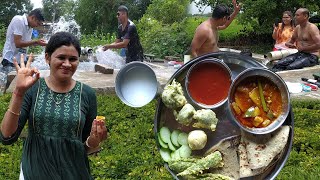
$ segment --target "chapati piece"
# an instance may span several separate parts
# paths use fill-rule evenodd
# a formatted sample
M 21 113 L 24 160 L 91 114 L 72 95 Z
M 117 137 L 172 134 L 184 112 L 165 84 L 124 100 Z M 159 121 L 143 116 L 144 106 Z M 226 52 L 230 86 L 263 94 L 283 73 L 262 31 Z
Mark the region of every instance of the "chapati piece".
M 245 142 L 244 144 L 243 139 L 242 137 L 239 145 L 238 148 L 239 159 L 240 169 L 240 176 L 241 178 L 253 176 L 253 174 L 252 170 L 249 166 L 248 158 L 247 153 L 246 147 L 245 146 Z
M 242 138 L 241 139 L 238 149 L 239 156 L 240 170 L 240 178 L 243 178 L 255 176 L 255 178 L 259 179 L 256 175 L 258 175 L 267 171 L 268 171 L 269 167 L 271 167 L 276 162 L 277 158 L 276 156 L 271 163 L 267 166 L 262 168 L 256 169 L 251 169 L 249 165 L 248 159 L 247 150 L 245 146 L 245 143 Z M 264 179 L 263 176 L 260 179 Z
M 264 135 L 256 135 L 244 132 L 241 133 L 242 138 L 238 149 L 240 165 L 240 177 L 247 177 L 256 175 L 261 173 L 265 171 L 274 161 L 278 160 L 280 154 L 286 145 L 288 140 L 290 130 L 290 126 L 281 126 L 278 130 L 272 133 Z
M 222 174 L 227 176 L 231 178 L 232 179 L 239 179 L 240 177 L 239 171 L 240 167 L 239 168 L 240 164 L 237 157 L 237 149 L 240 142 L 240 136 L 238 135 L 239 136 L 230 137 L 222 140 L 207 151 L 205 154 L 207 154 L 211 153 L 215 151 L 220 151 L 223 157 L 223 160 L 224 166 L 219 168 L 211 169 L 210 172 L 216 174 Z

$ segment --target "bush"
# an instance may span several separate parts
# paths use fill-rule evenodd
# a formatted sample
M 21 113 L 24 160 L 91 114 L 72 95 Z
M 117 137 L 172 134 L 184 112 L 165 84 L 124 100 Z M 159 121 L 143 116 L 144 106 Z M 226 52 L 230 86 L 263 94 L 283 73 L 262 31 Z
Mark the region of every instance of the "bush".
M 189 49 L 196 27 L 201 23 L 203 19 L 198 17 L 185 18 L 183 21 L 169 25 L 164 24 L 150 17 L 144 16 L 137 25 L 138 31 L 140 35 L 141 42 L 145 52 L 154 54 L 160 58 L 164 58 L 164 56 L 176 56 L 180 57 Z
M 246 36 L 253 31 L 252 26 L 251 28 L 250 24 L 246 26 L 239 24 L 238 20 L 236 19 L 234 19 L 230 25 L 229 26 L 229 27 L 223 30 L 219 31 L 219 42 L 233 42 L 237 41 L 238 38 L 242 36 Z
M 294 120 L 295 124 L 293 145 L 291 154 L 285 166 L 280 173 L 277 179 L 319 179 L 320 175 L 320 143 L 319 139 L 320 127 L 320 121 L 319 117 L 320 111 L 319 100 L 309 101 L 311 100 L 293 100 L 292 104 L 294 115 Z
M 82 34 L 80 40 L 82 48 L 83 47 L 91 47 L 93 48 L 98 46 L 102 46 L 106 44 L 109 44 L 115 41 L 116 37 L 116 35 L 114 32 L 113 34 L 107 33 L 108 34 L 101 33 L 97 31 L 96 31 L 92 34 Z
M 4 24 L 0 23 L 0 56 L 1 56 L 3 49 L 6 39 L 6 26 Z
M 164 168 L 163 163 L 156 146 L 155 136 L 153 130 L 154 117 L 156 104 L 155 100 L 142 108 L 132 108 L 125 105 L 115 95 L 98 95 L 98 114 L 106 117 L 106 122 L 109 133 L 109 139 L 102 144 L 103 150 L 96 156 L 93 155 L 89 157 L 92 173 L 96 180 L 107 179 L 172 179 L 170 173 Z M 319 179 L 320 169 L 320 146 L 319 135 L 320 131 L 319 116 L 320 111 L 319 107 L 320 101 L 293 100 L 292 105 L 295 118 L 294 140 L 291 154 L 285 166 L 276 179 Z M 17 143 L 9 146 L 0 145 L 0 179 L 18 179 L 23 140 L 19 139 Z M 0 97 L 0 115 L 3 116 L 7 109 L 11 96 L 6 94 Z
M 131 108 L 122 103 L 116 96 L 98 95 L 98 114 L 101 115 L 106 116 L 106 122 L 109 133 L 109 138 L 102 145 L 103 150 L 96 156 L 94 155 L 90 156 L 89 159 L 93 176 L 98 180 L 105 179 L 172 179 L 170 175 L 163 165 L 163 162 L 157 149 L 153 129 L 153 124 L 156 100 L 155 100 L 143 108 Z M 20 161 L 22 153 L 22 147 L 23 143 L 21 139 L 17 143 L 7 146 L 0 144 L 0 179 L 18 179 L 20 170 Z M 11 97 L 8 93 L 3 96 L 0 96 L 0 115 L 2 118 L 6 111 Z
M 144 16 L 137 24 L 138 31 L 140 36 L 141 42 L 145 52 L 154 54 L 162 59 L 165 56 L 177 56 L 182 57 L 190 47 L 196 28 L 204 21 L 209 18 L 202 16 L 186 17 L 183 21 L 174 23 L 170 25 L 166 25 L 152 18 L 153 17 Z M 257 53 L 264 54 L 272 50 L 273 44 L 273 40 L 271 34 L 261 34 L 253 32 L 252 28 L 250 24 L 244 25 L 239 24 L 237 19 L 235 19 L 226 30 L 219 31 L 219 47 L 229 47 L 240 50 L 249 49 L 253 52 Z

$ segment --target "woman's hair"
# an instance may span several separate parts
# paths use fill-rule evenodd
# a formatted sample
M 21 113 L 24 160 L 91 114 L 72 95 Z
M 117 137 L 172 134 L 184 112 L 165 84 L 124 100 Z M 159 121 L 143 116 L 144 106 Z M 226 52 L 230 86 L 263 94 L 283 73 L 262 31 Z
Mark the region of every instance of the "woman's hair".
M 286 15 L 285 14 L 289 16 L 290 16 L 291 20 L 290 22 L 290 26 L 293 28 L 295 27 L 295 23 L 293 17 L 293 13 L 290 11 L 284 11 L 282 15 Z M 282 24 L 281 31 L 283 31 L 284 27 L 284 23 L 282 19 Z
M 80 57 L 81 52 L 81 48 L 79 40 L 72 34 L 68 32 L 58 32 L 51 36 L 51 37 L 45 49 L 45 53 L 49 53 L 48 54 L 50 57 L 54 51 L 62 46 L 70 46 L 70 45 L 74 46 L 78 53 L 79 57 Z

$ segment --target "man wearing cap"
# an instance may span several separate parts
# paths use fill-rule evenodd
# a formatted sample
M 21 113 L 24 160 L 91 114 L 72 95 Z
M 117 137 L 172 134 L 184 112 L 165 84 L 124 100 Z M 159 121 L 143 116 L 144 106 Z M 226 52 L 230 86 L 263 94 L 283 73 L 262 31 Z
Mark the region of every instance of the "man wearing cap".
M 212 17 L 200 24 L 197 28 L 195 32 L 194 37 L 191 44 L 191 53 L 193 58 L 209 53 L 219 51 L 218 44 L 219 37 L 218 36 L 218 30 L 221 30 L 226 29 L 237 15 L 240 10 L 240 6 L 241 5 L 237 4 L 236 0 L 232 0 L 233 6 L 234 6 L 234 10 L 232 14 L 231 13 L 229 7 L 223 4 L 220 4 L 215 7 L 212 14 Z
M 120 24 L 118 28 L 117 37 L 114 43 L 103 46 L 103 50 L 105 51 L 109 49 L 117 49 L 126 48 L 126 63 L 129 63 L 133 61 L 143 61 L 143 51 L 142 47 L 140 43 L 139 36 L 136 27 L 134 23 L 128 19 L 128 7 L 122 5 L 118 7 L 117 17 Z
M 4 67 L 14 67 L 13 60 L 14 56 L 20 64 L 20 57 L 22 53 L 26 59 L 27 47 L 34 45 L 46 46 L 46 42 L 42 39 L 36 40 L 31 40 L 33 28 L 36 27 L 41 26 L 44 20 L 44 18 L 41 9 L 34 9 L 27 15 L 18 15 L 14 16 L 9 25 L 7 29 L 6 37 L 6 41 L 3 50 L 3 59 L 1 63 Z

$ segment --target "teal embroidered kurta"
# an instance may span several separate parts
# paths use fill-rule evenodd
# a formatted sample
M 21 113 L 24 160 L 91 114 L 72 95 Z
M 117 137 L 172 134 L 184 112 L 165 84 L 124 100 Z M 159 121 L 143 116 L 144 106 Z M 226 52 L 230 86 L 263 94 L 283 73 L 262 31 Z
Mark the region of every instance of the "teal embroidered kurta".
M 22 168 L 25 180 L 49 179 L 56 180 L 82 180 L 93 179 L 90 174 L 90 169 L 88 159 L 85 148 L 83 144 L 90 133 L 92 122 L 95 118 L 97 114 L 97 109 L 96 96 L 94 90 L 87 85 L 77 82 L 74 88 L 69 93 L 60 93 L 52 92 L 48 87 L 43 78 L 40 78 L 36 84 L 26 92 L 21 109 L 21 114 L 19 118 L 19 122 L 18 129 L 12 137 L 4 139 L 1 133 L 1 139 L 4 144 L 11 144 L 17 140 L 28 119 L 28 136 L 24 143 L 22 159 Z

